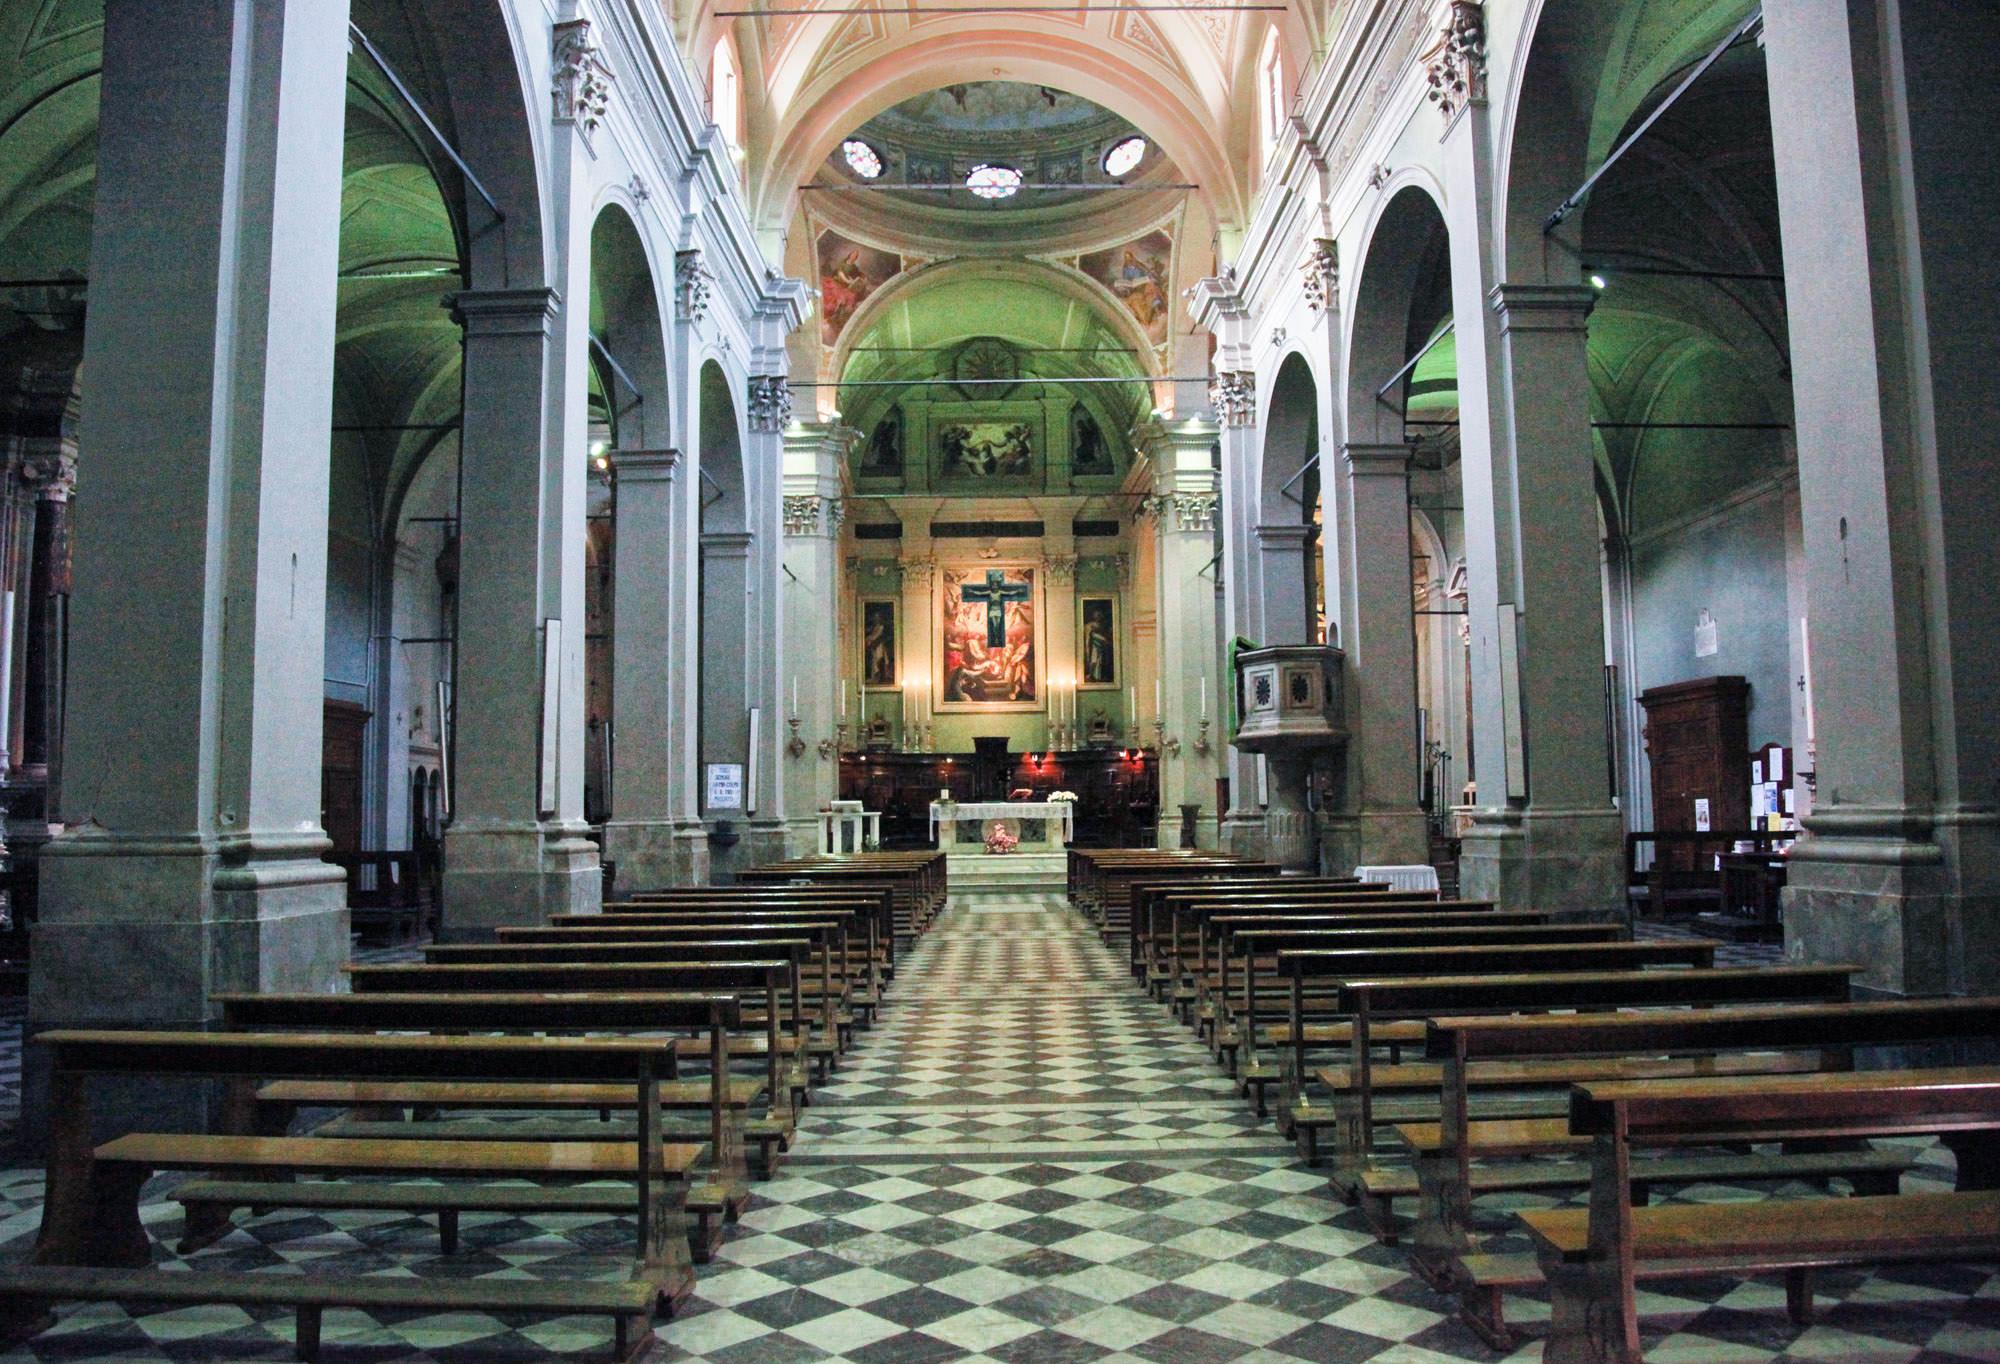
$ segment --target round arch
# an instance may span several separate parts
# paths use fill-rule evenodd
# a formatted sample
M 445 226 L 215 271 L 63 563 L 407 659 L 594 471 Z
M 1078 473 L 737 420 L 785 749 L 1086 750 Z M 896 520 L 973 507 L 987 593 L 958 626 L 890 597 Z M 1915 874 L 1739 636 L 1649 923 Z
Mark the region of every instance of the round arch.
M 1412 334 L 1417 293 L 1428 266 L 1448 231 L 1440 200 L 1429 185 L 1414 183 L 1388 193 L 1367 233 L 1348 314 L 1346 434 L 1349 441 L 1359 443 L 1401 442 L 1404 438 L 1404 412 L 1384 407 L 1376 395 L 1407 362 L 1417 341 Z
M 632 215 L 632 207 L 621 190 L 604 197 L 591 224 L 591 334 L 602 339 L 603 353 L 592 351 L 604 392 L 611 397 L 608 416 L 616 447 L 628 449 L 663 447 L 670 442 L 672 395 L 669 382 L 668 335 L 662 320 L 668 307 L 653 254 Z
M 1199 193 L 1217 222 L 1234 226 L 1248 219 L 1244 176 L 1215 132 L 1216 120 L 1191 89 L 1181 96 L 1147 98 L 1135 92 L 1166 89 L 1158 77 L 1098 45 L 1082 41 L 1072 27 L 1015 15 L 1016 23 L 1006 30 L 984 23 L 956 32 L 938 33 L 928 24 L 895 49 L 852 71 L 826 77 L 775 133 L 763 176 L 751 193 L 759 226 L 780 231 L 796 211 L 799 189 L 848 131 L 904 98 L 946 85 L 995 77 L 1045 84 L 1093 100 L 1138 126 L 1202 188 Z
M 700 524 L 701 533 L 741 533 L 749 530 L 743 450 L 744 444 L 738 409 L 725 368 L 712 356 L 701 363 L 697 387 L 696 427 L 699 443 L 698 480 L 703 490 Z

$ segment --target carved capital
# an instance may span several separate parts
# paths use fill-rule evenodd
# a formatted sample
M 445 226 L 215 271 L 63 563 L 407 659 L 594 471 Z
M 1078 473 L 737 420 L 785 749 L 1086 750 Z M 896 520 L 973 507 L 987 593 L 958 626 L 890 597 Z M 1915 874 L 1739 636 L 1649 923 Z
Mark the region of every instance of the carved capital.
M 792 416 L 792 401 L 788 379 L 783 375 L 751 376 L 748 387 L 747 408 L 749 424 L 753 431 L 781 431 L 790 423 Z
M 46 445 L 36 442 L 21 451 L 18 475 L 21 486 L 39 499 L 54 501 L 66 501 L 74 490 L 77 467 L 75 450 L 67 445 Z
M 1132 585 L 1132 556 L 1124 551 L 1110 555 L 1110 561 L 1121 587 L 1129 589 Z
M 1424 55 L 1431 100 L 1437 103 L 1448 125 L 1468 103 L 1485 101 L 1487 49 L 1483 5 L 1473 0 L 1449 0 L 1445 23 L 1434 45 Z
M 925 556 L 918 556 L 899 559 L 904 587 L 929 588 L 936 568 L 936 559 Z
M 1077 557 L 1073 555 L 1050 555 L 1043 557 L 1041 564 L 1048 583 L 1053 587 L 1066 587 L 1074 584 L 1077 565 Z
M 822 531 L 822 505 L 825 500 L 815 494 L 801 495 L 785 495 L 782 500 L 783 531 L 786 536 L 814 536 Z
M 1218 419 L 1227 427 L 1246 427 L 1254 424 L 1256 412 L 1256 379 L 1253 371 L 1221 371 L 1212 378 L 1209 388 L 1209 402 Z
M 1155 499 L 1156 513 L 1160 518 L 1161 528 L 1184 532 L 1212 533 L 1219 500 L 1217 494 L 1180 492 L 1165 495 Z
M 1337 305 L 1339 286 L 1338 240 L 1327 238 L 1315 238 L 1312 242 L 1301 265 L 1302 290 L 1309 307 L 1315 312 L 1329 312 Z
M 554 122 L 560 126 L 575 126 L 587 141 L 605 116 L 613 74 L 603 60 L 600 49 L 590 41 L 590 20 L 576 19 L 553 24 L 552 94 Z
M 699 322 L 706 316 L 711 298 L 714 277 L 704 264 L 701 250 L 688 250 L 676 253 L 675 270 L 675 303 L 677 316 L 683 321 Z

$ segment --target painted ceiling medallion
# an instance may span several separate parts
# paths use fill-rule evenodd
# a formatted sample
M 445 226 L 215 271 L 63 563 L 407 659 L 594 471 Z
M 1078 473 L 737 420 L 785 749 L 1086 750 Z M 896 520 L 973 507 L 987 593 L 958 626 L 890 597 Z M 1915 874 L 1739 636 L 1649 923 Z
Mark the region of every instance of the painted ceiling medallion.
M 848 139 L 841 144 L 841 151 L 845 162 L 854 173 L 865 179 L 873 180 L 881 176 L 884 169 L 882 158 L 870 144 L 860 139 Z
M 1144 138 L 1135 136 L 1123 140 L 1115 144 L 1104 154 L 1101 164 L 1106 174 L 1115 177 L 1124 175 L 1136 168 L 1143 159 L 1147 150 L 1147 144 Z
M 976 196 L 989 200 L 1009 197 L 1018 192 L 1023 183 L 1023 175 L 1018 169 L 999 165 L 983 164 L 973 167 L 966 177 L 965 186 Z

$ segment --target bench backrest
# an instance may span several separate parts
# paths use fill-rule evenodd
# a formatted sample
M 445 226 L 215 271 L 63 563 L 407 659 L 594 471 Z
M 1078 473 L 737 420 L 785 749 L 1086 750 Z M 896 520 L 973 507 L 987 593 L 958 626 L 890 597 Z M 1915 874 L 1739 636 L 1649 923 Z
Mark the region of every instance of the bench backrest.
M 1657 1141 L 1756 1134 L 1759 1140 L 1856 1137 L 1987 1129 L 2000 1124 L 2000 1066 L 1826 1074 L 1605 1082 L 1572 1087 L 1570 1127 L 1574 1134 Z

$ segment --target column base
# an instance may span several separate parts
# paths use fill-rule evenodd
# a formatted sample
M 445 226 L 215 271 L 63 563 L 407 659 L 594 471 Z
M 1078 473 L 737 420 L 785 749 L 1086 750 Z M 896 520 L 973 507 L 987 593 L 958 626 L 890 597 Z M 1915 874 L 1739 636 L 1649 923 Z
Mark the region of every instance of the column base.
M 1420 808 L 1411 807 L 1363 811 L 1351 817 L 1358 833 L 1353 861 L 1340 864 L 1335 869 L 1345 871 L 1356 865 L 1411 865 L 1428 864 L 1430 856 L 1428 823 Z
M 599 847 L 583 836 L 583 826 L 530 824 L 502 826 L 458 827 L 447 829 L 444 840 L 444 899 L 438 938 L 443 942 L 492 940 L 496 927 L 544 925 L 552 914 L 597 913 L 603 904 Z
M 1472 812 L 1473 825 L 1463 839 L 1460 866 L 1461 895 L 1468 899 L 1491 899 L 1502 909 L 1536 909 L 1549 911 L 1562 918 L 1592 920 L 1622 918 L 1625 912 L 1623 816 L 1616 808 L 1561 810 L 1481 808 Z
M 1222 850 L 1239 856 L 1260 860 L 1269 859 L 1270 849 L 1265 814 L 1261 809 L 1253 813 L 1239 813 L 1232 811 L 1222 817 L 1218 830 L 1218 845 Z
M 708 850 L 704 825 L 683 820 L 663 819 L 655 820 L 612 820 L 603 825 L 603 860 L 617 865 L 612 895 L 623 900 L 635 892 L 677 886 L 706 883 Z M 693 865 L 698 853 L 700 867 Z
M 1182 821 L 1178 812 L 1160 816 L 1156 826 L 1156 847 L 1165 851 L 1182 848 Z M 1195 848 L 1213 850 L 1220 846 L 1218 821 L 1215 815 L 1204 808 L 1195 818 Z
M 2000 988 L 2000 873 L 1994 866 L 2000 851 L 2000 830 L 1990 813 L 1960 814 L 1931 819 L 1898 811 L 1836 807 L 1821 809 L 1804 821 L 1811 836 L 1798 842 L 1791 856 L 1783 899 L 1787 959 L 1804 962 L 1855 962 L 1866 967 L 1858 983 L 1871 990 L 1892 995 L 1983 994 Z
M 318 859 L 330 846 L 324 838 L 125 841 L 101 834 L 62 835 L 41 850 L 39 917 L 32 930 L 27 1036 L 59 1027 L 202 1029 L 213 1023 L 212 994 L 225 991 L 332 992 L 351 953 L 344 872 Z M 133 1130 L 203 1131 L 212 1117 L 213 1087 L 110 1076 L 93 1086 L 102 1140 Z M 21 1140 L 37 1156 L 46 1126 L 48 1077 L 42 1048 L 24 1047 Z

